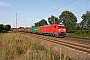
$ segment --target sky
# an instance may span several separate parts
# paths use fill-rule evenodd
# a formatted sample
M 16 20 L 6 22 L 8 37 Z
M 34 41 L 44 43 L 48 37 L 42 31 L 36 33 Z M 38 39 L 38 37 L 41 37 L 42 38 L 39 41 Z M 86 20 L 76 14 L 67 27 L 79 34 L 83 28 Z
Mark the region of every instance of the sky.
M 26 27 L 31 27 L 35 23 L 41 20 L 42 19 L 44 19 L 48 21 L 48 17 L 50 17 L 52 15 L 58 17 L 59 17 L 59 14 L 60 16 L 62 12 L 66 10 L 72 12 L 77 18 L 77 22 L 80 22 L 82 20 L 81 17 L 81 16 L 87 12 L 88 11 L 90 11 L 90 0 L 0 0 L 0 24 L 5 24 L 3 25 L 10 24 L 12 28 L 16 27 L 16 12 L 17 14 L 17 27 L 21 27 L 19 26 Z

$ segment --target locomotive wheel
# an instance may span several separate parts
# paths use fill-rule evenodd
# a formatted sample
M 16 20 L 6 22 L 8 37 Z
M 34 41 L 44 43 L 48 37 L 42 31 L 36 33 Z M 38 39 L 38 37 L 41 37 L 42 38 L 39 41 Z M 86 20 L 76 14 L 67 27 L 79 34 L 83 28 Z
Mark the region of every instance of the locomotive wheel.
M 55 34 L 53 34 L 53 37 L 55 37 Z
M 58 38 L 59 37 L 56 33 L 55 37 Z
M 44 35 L 45 36 L 46 36 L 45 32 Z
M 56 35 L 52 34 L 53 37 Z
M 50 35 L 53 37 L 53 34 Z

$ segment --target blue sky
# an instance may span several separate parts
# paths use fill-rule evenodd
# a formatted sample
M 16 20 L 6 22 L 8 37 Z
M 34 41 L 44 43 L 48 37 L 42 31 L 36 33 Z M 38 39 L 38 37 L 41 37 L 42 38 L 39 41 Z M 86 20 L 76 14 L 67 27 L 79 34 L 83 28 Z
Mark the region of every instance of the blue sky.
M 48 20 L 48 16 L 49 18 L 52 14 L 53 15 L 57 17 L 59 17 L 59 14 L 60 16 L 62 12 L 66 10 L 70 11 L 77 17 L 77 21 L 79 22 L 83 19 L 81 19 L 82 14 L 86 13 L 86 11 L 90 11 L 90 0 L 0 0 L 0 24 L 9 24 L 12 26 L 10 27 L 15 27 L 16 25 L 15 26 L 16 20 L 16 12 L 17 14 L 17 19 L 18 27 L 22 26 L 24 27 L 28 26 L 27 27 L 33 26 L 31 25 L 34 25 L 34 23 L 40 21 L 41 19 L 45 19 Z M 72 2 L 73 1 L 75 2 Z M 73 3 L 70 3 L 71 2 Z

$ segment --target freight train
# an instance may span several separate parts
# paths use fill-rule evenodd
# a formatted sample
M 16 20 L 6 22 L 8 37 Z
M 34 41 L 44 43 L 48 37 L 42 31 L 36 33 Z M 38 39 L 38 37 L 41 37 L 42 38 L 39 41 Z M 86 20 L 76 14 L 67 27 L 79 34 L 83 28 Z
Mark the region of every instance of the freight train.
M 28 28 L 21 28 L 23 29 L 19 28 L 18 27 L 18 32 L 26 32 L 35 33 L 43 35 L 50 35 L 54 37 L 54 36 L 57 37 L 65 37 L 66 35 L 66 29 L 64 24 L 53 24 L 51 25 L 38 26 L 36 28 L 35 26 Z

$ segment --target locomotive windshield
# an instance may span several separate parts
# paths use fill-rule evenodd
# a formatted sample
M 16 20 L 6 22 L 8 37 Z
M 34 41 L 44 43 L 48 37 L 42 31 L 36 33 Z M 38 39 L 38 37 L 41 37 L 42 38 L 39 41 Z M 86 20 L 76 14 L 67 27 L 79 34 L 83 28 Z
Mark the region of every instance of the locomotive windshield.
M 65 26 L 58 26 L 58 28 L 65 28 Z

